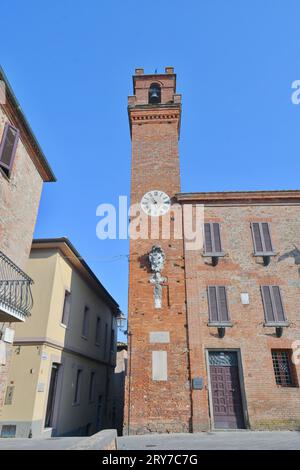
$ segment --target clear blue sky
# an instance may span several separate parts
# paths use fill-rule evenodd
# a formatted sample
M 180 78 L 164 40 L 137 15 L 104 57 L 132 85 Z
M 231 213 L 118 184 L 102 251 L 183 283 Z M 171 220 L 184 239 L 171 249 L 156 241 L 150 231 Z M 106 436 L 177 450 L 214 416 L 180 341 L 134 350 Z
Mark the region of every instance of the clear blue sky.
M 118 195 L 129 195 L 130 173 L 130 141 L 127 114 L 127 95 L 132 94 L 132 73 L 136 67 L 144 67 L 146 72 L 163 71 L 166 65 L 174 66 L 177 74 L 177 91 L 183 95 L 183 111 L 180 144 L 182 191 L 204 191 L 272 189 L 293 189 L 299 187 L 300 107 L 291 103 L 291 83 L 300 77 L 300 36 L 299 32 L 300 2 L 296 0 L 202 0 L 187 1 L 97 0 L 15 0 L 11 2 L 1 2 L 1 63 L 32 127 L 58 179 L 57 183 L 44 186 L 35 237 L 68 236 L 126 313 L 127 309 L 127 241 L 101 241 L 96 238 L 96 206 L 103 202 L 117 203 Z

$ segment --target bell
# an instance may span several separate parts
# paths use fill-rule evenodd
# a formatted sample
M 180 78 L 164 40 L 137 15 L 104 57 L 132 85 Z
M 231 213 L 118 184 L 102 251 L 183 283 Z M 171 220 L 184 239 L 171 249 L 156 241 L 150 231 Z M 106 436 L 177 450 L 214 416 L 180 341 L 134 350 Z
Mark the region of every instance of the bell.
M 159 96 L 158 91 L 157 89 L 154 89 L 150 90 L 150 95 L 149 99 L 150 103 L 158 103 L 159 101 Z

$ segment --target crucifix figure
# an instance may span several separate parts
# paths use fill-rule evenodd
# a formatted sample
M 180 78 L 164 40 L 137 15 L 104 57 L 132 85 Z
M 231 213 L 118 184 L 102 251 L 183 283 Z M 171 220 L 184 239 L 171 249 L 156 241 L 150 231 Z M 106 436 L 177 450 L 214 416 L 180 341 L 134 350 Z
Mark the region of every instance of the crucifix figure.
M 154 284 L 154 308 L 162 308 L 162 285 L 167 279 L 160 274 L 164 266 L 165 257 L 165 253 L 159 245 L 154 245 L 151 250 L 149 254 L 149 260 L 151 268 L 153 273 L 150 278 L 150 283 Z

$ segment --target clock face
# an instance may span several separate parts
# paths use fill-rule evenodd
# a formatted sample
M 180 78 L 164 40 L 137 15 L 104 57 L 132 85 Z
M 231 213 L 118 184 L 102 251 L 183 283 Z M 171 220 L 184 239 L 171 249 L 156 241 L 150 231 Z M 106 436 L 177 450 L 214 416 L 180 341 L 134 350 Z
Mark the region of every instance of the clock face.
M 147 215 L 154 216 L 161 216 L 167 213 L 170 208 L 171 204 L 170 198 L 167 194 L 162 191 L 158 190 L 153 190 L 146 193 L 142 198 L 141 202 L 141 206 L 143 210 Z

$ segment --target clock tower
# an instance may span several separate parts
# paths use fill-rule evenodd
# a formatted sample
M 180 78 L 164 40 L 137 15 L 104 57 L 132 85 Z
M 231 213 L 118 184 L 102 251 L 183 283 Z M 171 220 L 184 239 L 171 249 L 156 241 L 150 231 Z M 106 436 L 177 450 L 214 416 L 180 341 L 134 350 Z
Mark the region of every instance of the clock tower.
M 143 69 L 136 69 L 133 79 L 134 95 L 128 98 L 128 109 L 132 147 L 131 192 L 131 205 L 139 204 L 149 227 L 156 224 L 159 229 L 154 236 L 149 228 L 139 237 L 130 238 L 129 278 L 128 341 L 128 361 L 124 421 L 124 434 L 139 434 L 149 432 L 190 432 L 191 408 L 185 280 L 184 251 L 182 237 L 174 236 L 174 220 L 173 211 L 175 196 L 180 190 L 180 177 L 178 147 L 181 113 L 181 95 L 176 93 L 176 76 L 172 67 L 166 67 L 164 74 L 144 74 Z M 166 237 L 162 232 L 164 222 L 170 223 L 170 235 Z

